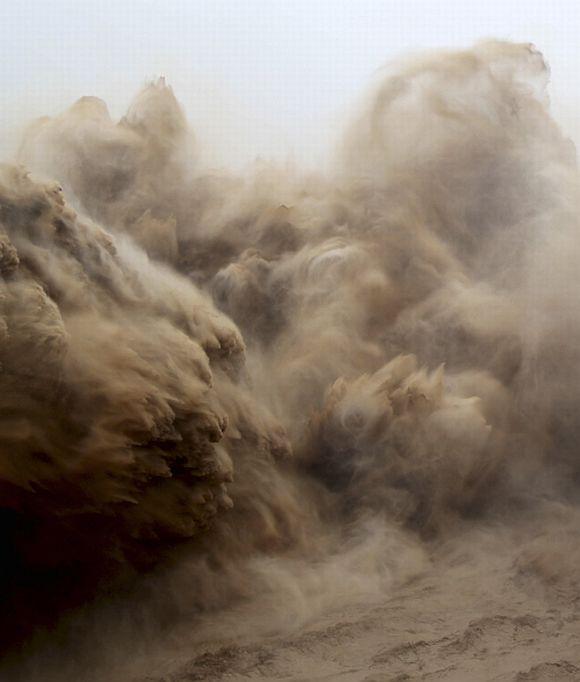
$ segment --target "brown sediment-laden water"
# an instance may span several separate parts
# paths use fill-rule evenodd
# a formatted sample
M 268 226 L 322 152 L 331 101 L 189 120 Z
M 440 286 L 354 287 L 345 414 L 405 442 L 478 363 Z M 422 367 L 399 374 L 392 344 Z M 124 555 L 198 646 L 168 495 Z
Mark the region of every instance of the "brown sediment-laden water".
M 545 59 L 533 46 L 487 41 L 462 52 L 436 52 L 403 59 L 384 68 L 348 123 L 332 167 L 320 174 L 260 161 L 239 172 L 209 171 L 198 163 L 195 139 L 173 90 L 162 78 L 141 90 L 122 119 L 114 122 L 102 100 L 85 96 L 60 115 L 31 123 L 20 145 L 19 162 L 0 169 L 0 527 L 4 552 L 0 586 L 1 678 L 10 682 L 244 680 L 580 680 L 580 453 L 580 186 L 575 149 L 550 116 Z

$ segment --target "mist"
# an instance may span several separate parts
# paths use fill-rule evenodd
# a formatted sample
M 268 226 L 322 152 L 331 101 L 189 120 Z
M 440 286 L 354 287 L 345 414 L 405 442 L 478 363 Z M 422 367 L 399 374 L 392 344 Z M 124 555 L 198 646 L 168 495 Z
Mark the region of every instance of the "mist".
M 0 519 L 6 550 L 1 589 L 8 606 L 0 628 L 7 680 L 220 679 L 225 675 L 289 674 L 293 667 L 270 642 L 288 636 L 294 649 L 312 626 L 333 614 L 365 608 L 405 595 L 417 579 L 436 581 L 440 603 L 412 594 L 410 614 L 453 608 L 455 581 L 464 572 L 505 601 L 545 613 L 576 603 L 578 456 L 580 377 L 579 187 L 575 145 L 550 114 L 548 64 L 534 44 L 487 40 L 463 50 L 438 50 L 397 58 L 382 68 L 351 105 L 322 170 L 261 158 L 240 168 L 214 169 L 172 86 L 163 76 L 146 84 L 118 118 L 99 97 L 85 95 L 62 111 L 27 124 L 11 162 L 0 172 Z M 523 628 L 519 611 L 488 615 L 478 631 L 502 644 L 506 627 Z M 473 638 L 465 607 L 452 622 L 467 633 L 444 644 L 463 656 Z M 301 662 L 302 679 L 320 679 L 325 669 Z M 389 636 L 387 626 L 376 613 L 366 629 Z M 393 655 L 375 655 L 373 665 L 392 664 Z M 541 608 L 529 595 L 543 591 Z M 579 664 L 567 650 L 566 666 Z

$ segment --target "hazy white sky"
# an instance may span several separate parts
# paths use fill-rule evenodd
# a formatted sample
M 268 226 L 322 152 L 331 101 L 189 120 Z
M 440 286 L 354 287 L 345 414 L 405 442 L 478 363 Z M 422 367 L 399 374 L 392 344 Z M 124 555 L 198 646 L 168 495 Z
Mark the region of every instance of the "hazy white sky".
M 556 115 L 577 139 L 576 112 L 580 110 L 580 0 L 565 0 L 345 0 L 0 0 L 0 83 L 2 87 L 0 150 L 5 156 L 13 146 L 21 120 L 58 112 L 82 95 L 89 94 L 105 98 L 113 115 L 120 116 L 135 92 L 147 79 L 165 74 L 184 106 L 203 146 L 214 149 L 216 161 L 247 161 L 258 154 L 281 157 L 292 156 L 302 161 L 315 163 L 344 119 L 346 113 L 381 65 L 401 53 L 439 46 L 464 47 L 484 37 L 494 37 L 533 42 L 543 51 L 552 67 L 552 98 Z

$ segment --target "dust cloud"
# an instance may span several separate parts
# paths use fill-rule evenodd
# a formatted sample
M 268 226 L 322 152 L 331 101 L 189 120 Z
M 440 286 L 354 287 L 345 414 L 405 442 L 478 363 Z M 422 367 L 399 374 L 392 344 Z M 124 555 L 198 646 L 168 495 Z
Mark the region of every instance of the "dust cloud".
M 257 645 L 208 651 L 208 642 L 230 642 L 249 633 L 264 640 L 274 634 L 297 633 L 337 609 L 358 608 L 407 593 L 421 576 L 438 576 L 439 607 L 427 595 L 413 594 L 414 620 L 450 609 L 465 564 L 484 587 L 501 591 L 498 574 L 522 590 L 576 594 L 573 564 L 579 550 L 576 505 L 580 481 L 580 205 L 575 149 L 549 115 L 547 64 L 534 46 L 487 41 L 462 52 L 433 52 L 386 66 L 350 121 L 330 171 L 318 174 L 259 160 L 241 173 L 207 170 L 200 162 L 197 141 L 170 86 L 162 78 L 143 88 L 120 121 L 112 121 L 104 101 L 84 96 L 63 114 L 31 123 L 20 145 L 19 165 L 3 165 L 0 174 L 0 519 L 5 553 L 0 591 L 7 604 L 0 625 L 5 657 L 3 680 L 178 680 L 291 674 L 297 664 L 270 670 Z M 524 621 L 498 621 L 495 611 L 477 631 L 513 638 Z M 440 655 L 459 655 L 473 639 L 473 626 L 464 635 Z M 402 660 L 391 654 L 376 658 L 374 666 Z M 319 679 L 312 667 L 298 679 Z M 154 664 L 168 669 L 151 678 Z

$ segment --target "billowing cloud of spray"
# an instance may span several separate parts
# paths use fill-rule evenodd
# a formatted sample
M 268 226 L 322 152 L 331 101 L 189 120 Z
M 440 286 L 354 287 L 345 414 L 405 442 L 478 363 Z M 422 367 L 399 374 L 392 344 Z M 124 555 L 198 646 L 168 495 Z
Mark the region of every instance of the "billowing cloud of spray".
M 0 184 L 1 347 L 0 518 L 10 557 L 3 581 L 25 623 L 94 595 L 98 589 L 178 555 L 199 587 L 190 603 L 212 606 L 243 584 L 241 562 L 260 553 L 270 556 L 323 554 L 340 542 L 342 530 L 382 518 L 381 533 L 413 532 L 425 539 L 449 532 L 455 521 L 543 493 L 569 494 L 580 472 L 576 449 L 580 425 L 575 413 L 580 395 L 577 171 L 574 148 L 547 113 L 547 66 L 533 46 L 490 42 L 465 52 L 430 54 L 389 67 L 348 130 L 333 177 L 304 177 L 260 161 L 241 178 L 197 167 L 195 146 L 178 102 L 163 79 L 144 88 L 120 122 L 112 121 L 103 102 L 85 96 L 61 116 L 32 124 L 21 146 L 21 163 L 50 184 L 31 179 L 22 169 L 3 168 Z M 51 595 L 33 617 L 22 595 Z
M 289 446 L 282 430 L 266 410 L 257 406 L 237 379 L 243 364 L 244 344 L 234 324 L 218 312 L 206 297 L 179 275 L 150 262 L 131 244 L 116 241 L 93 223 L 82 221 L 63 201 L 60 188 L 35 184 L 21 171 L 5 167 L 2 178 L 2 471 L 3 524 L 14 563 L 8 563 L 5 583 L 11 592 L 24 577 L 42 592 L 51 571 L 64 590 L 57 600 L 75 598 L 67 570 L 83 578 L 97 578 L 126 565 L 145 568 L 166 543 L 198 534 L 220 510 L 233 506 L 226 486 L 234 476 L 233 456 L 250 477 L 261 477 L 263 485 L 274 491 L 278 476 L 272 461 L 286 456 Z M 262 501 L 260 492 L 246 501 L 275 533 L 276 497 Z

